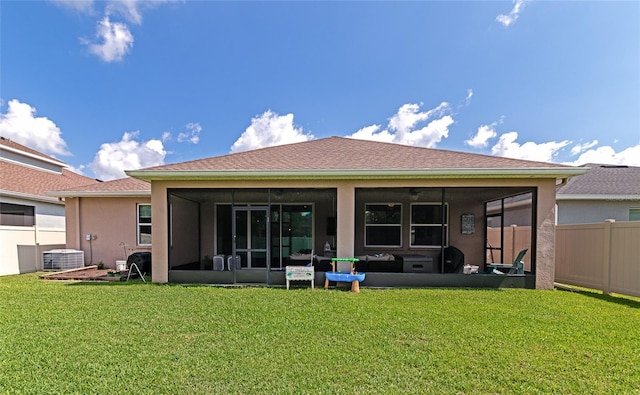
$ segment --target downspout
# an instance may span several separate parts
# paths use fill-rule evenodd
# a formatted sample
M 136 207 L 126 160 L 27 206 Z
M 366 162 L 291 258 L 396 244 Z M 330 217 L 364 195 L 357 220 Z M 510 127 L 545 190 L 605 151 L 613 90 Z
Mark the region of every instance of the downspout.
M 568 180 L 568 178 L 566 177 L 561 179 L 560 180 L 560 184 L 556 183 L 556 189 L 558 189 L 562 187 L 567 184 Z

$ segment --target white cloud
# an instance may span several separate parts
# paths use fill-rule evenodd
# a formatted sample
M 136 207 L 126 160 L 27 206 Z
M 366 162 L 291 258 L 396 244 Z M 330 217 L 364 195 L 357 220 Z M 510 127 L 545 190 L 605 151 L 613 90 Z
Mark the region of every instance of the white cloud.
M 560 142 L 552 141 L 539 144 L 532 142 L 526 142 L 523 144 L 516 142 L 518 136 L 518 132 L 509 132 L 501 135 L 498 142 L 493 146 L 491 151 L 493 155 L 526 160 L 530 160 L 548 162 L 552 162 L 554 158 L 562 148 L 570 144 L 570 141 L 566 140 Z
M 61 132 L 54 122 L 45 117 L 35 117 L 36 109 L 28 104 L 23 103 L 16 99 L 13 99 L 8 102 L 8 108 L 6 114 L 0 114 L 0 135 L 28 147 L 49 155 L 71 155 L 67 147 L 66 143 L 61 136 Z
M 180 132 L 177 138 L 178 142 L 182 142 L 187 141 L 193 144 L 199 144 L 199 136 L 202 129 L 201 125 L 198 123 L 190 123 L 186 125 L 187 132 Z
M 161 138 L 162 142 L 166 142 L 170 140 L 171 140 L 171 133 L 167 131 L 165 131 L 164 133 L 163 131 Z
M 501 14 L 496 17 L 496 21 L 500 22 L 504 27 L 508 27 L 514 23 L 518 18 L 525 4 L 525 0 L 513 0 L 514 6 L 511 11 L 507 14 Z
M 166 3 L 176 2 L 182 0 L 112 0 L 107 2 L 105 12 L 107 15 L 118 14 L 120 15 L 130 22 L 138 25 L 142 23 L 142 11 L 154 8 Z
M 465 99 L 465 106 L 468 106 L 470 103 L 473 96 L 473 91 L 472 89 L 468 89 L 466 98 Z
M 135 170 L 164 164 L 164 159 L 167 153 L 164 148 L 161 140 L 154 139 L 144 142 L 140 142 L 135 139 L 139 137 L 139 132 L 125 132 L 120 142 L 106 143 L 101 145 L 100 149 L 96 154 L 93 161 L 88 166 L 98 179 L 108 180 L 126 177 L 125 170 Z
M 496 124 L 495 122 L 490 125 L 481 125 L 478 129 L 476 135 L 469 139 L 465 141 L 465 144 L 478 149 L 483 148 L 488 146 L 489 140 L 497 136 L 495 129 Z
M 629 147 L 617 153 L 611 146 L 603 146 L 583 152 L 576 161 L 567 163 L 566 164 L 577 166 L 588 163 L 607 164 L 617 165 L 640 166 L 640 144 Z
M 302 128 L 294 126 L 294 115 L 290 113 L 286 115 L 279 115 L 269 110 L 260 115 L 252 118 L 251 124 L 234 143 L 231 148 L 231 152 L 238 152 L 265 147 L 312 140 L 315 137 L 309 133 L 304 133 Z
M 97 42 L 93 42 L 81 38 L 81 42 L 88 45 L 89 51 L 97 56 L 105 62 L 121 61 L 126 54 L 130 52 L 133 46 L 134 38 L 127 26 L 123 23 L 115 22 L 111 22 L 108 16 L 104 16 L 103 20 L 99 21 L 96 30 L 96 34 Z
M 370 140 L 390 143 L 394 141 L 395 136 L 387 130 L 380 131 L 381 125 L 371 125 L 363 128 L 354 133 L 348 137 L 364 140 Z
M 433 147 L 444 138 L 448 137 L 449 127 L 454 121 L 452 117 L 444 114 L 450 111 L 449 103 L 443 102 L 435 108 L 427 111 L 420 111 L 420 105 L 416 104 L 406 104 L 400 107 L 397 113 L 390 118 L 387 130 L 381 130 L 381 125 L 373 125 L 362 128 L 348 137 L 363 139 L 397 143 L 401 144 L 428 147 Z M 429 121 L 425 126 L 419 128 L 419 124 L 423 123 Z
M 590 142 L 583 144 L 576 144 L 571 150 L 571 155 L 577 155 L 597 145 L 598 144 L 598 140 L 594 140 Z
M 95 2 L 92 0 L 49 0 L 60 7 L 69 9 L 73 11 L 85 14 L 93 14 L 94 10 L 93 6 Z

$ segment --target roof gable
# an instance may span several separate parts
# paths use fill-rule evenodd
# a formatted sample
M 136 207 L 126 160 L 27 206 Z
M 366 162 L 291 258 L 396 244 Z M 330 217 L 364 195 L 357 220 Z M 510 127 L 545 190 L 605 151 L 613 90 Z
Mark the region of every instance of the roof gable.
M 261 170 L 351 170 L 434 169 L 477 168 L 565 167 L 566 166 L 541 162 L 528 161 L 501 157 L 444 150 L 340 137 L 331 137 L 309 141 L 269 147 L 197 160 L 148 168 L 143 170 L 170 170 L 187 171 L 210 170 L 230 171 L 237 170 L 244 171 Z
M 128 175 L 145 180 L 176 179 L 307 179 L 311 178 L 336 179 L 347 179 L 372 178 L 383 179 L 403 177 L 408 178 L 448 178 L 452 177 L 473 178 L 482 177 L 503 178 L 531 177 L 552 178 L 563 178 L 583 173 L 587 170 L 570 166 L 459 152 L 340 137 L 330 137 L 306 142 L 275 146 L 209 158 L 136 170 L 125 171 Z

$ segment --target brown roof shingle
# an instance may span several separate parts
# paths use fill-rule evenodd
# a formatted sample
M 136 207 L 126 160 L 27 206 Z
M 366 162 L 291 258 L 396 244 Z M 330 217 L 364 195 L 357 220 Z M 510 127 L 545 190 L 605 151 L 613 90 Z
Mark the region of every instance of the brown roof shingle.
M 44 193 L 51 190 L 70 188 L 90 184 L 98 184 L 96 180 L 75 173 L 63 168 L 61 173 L 57 173 L 38 169 L 11 162 L 4 161 L 0 161 L 0 190 L 36 196 L 48 196 Z
M 142 195 L 149 194 L 150 196 L 151 186 L 149 182 L 129 177 L 125 177 L 125 178 L 102 182 L 100 182 L 88 185 L 49 192 L 48 195 L 55 196 L 72 196 L 97 195 L 140 194 Z
M 568 167 L 563 165 L 452 151 L 340 137 L 331 137 L 304 142 L 270 147 L 203 159 L 142 169 L 144 171 L 236 171 L 333 170 L 396 170 L 441 169 L 536 168 Z

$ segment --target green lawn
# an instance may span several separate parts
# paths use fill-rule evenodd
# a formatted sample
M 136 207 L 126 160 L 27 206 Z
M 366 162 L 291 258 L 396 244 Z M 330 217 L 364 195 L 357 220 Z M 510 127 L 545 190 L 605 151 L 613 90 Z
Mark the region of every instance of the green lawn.
M 264 288 L 260 287 L 234 288 L 143 284 L 139 282 L 109 284 L 44 281 L 33 275 L 0 277 L 0 393 L 64 394 L 115 393 L 179 394 L 206 393 L 376 393 L 517 394 L 528 393 L 589 394 L 640 394 L 640 301 L 627 298 L 616 298 L 588 292 L 509 290 L 398 289 L 378 290 L 362 288 L 360 295 L 341 290 Z

